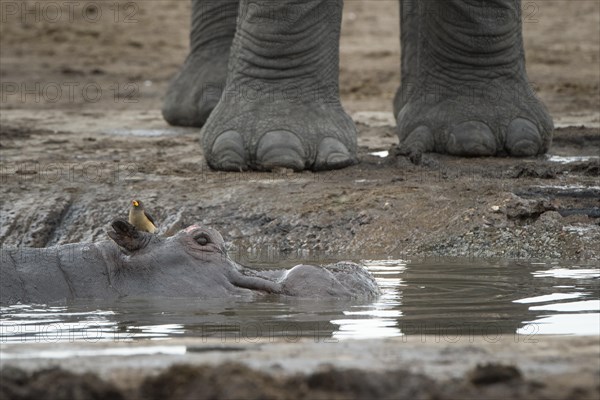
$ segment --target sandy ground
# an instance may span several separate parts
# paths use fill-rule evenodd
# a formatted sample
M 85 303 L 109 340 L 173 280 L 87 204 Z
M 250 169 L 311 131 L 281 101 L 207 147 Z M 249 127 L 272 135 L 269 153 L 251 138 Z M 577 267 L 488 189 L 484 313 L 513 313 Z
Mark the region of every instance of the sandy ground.
M 523 1 L 525 40 L 529 75 L 539 95 L 548 106 L 558 127 L 549 157 L 529 159 L 463 159 L 429 154 L 418 167 L 396 154 L 391 101 L 400 79 L 398 8 L 395 1 L 346 1 L 342 34 L 340 80 L 343 105 L 359 124 L 360 165 L 339 171 L 320 173 L 282 171 L 232 174 L 210 171 L 204 163 L 197 129 L 170 128 L 161 118 L 159 108 L 168 82 L 184 59 L 187 47 L 189 1 L 81 3 L 71 12 L 62 5 L 57 15 L 54 1 L 2 2 L 0 32 L 0 155 L 1 206 L 0 244 L 42 247 L 61 243 L 106 239 L 105 228 L 114 216 L 125 215 L 131 198 L 143 199 L 163 230 L 172 225 L 199 222 L 219 229 L 233 251 L 259 250 L 269 254 L 301 254 L 316 262 L 324 258 L 457 256 L 494 258 L 575 260 L 595 265 L 600 257 L 600 4 L 596 1 Z M 571 364 L 591 366 L 587 358 Z M 385 159 L 371 153 L 387 151 Z M 565 338 L 566 347 L 578 345 Z M 539 366 L 550 361 L 537 359 Z
M 0 34 L 2 53 L 0 65 L 3 88 L 2 108 L 101 110 L 107 111 L 124 109 L 151 110 L 158 109 L 167 84 L 187 55 L 190 2 L 185 0 L 154 0 L 150 2 L 84 2 L 70 10 L 64 6 L 56 9 L 56 2 L 47 1 L 3 1 Z M 555 117 L 580 116 L 598 112 L 600 108 L 599 81 L 600 5 L 596 0 L 570 1 L 524 1 L 522 2 L 524 35 L 529 76 L 539 94 Z M 396 0 L 380 0 L 376 1 L 346 0 L 342 28 L 340 82 L 343 105 L 349 111 L 392 111 L 391 103 L 399 82 L 399 8 Z M 35 92 L 36 83 L 42 93 L 37 97 L 22 90 L 21 85 Z M 64 93 L 58 97 L 50 84 L 60 85 Z M 102 95 L 98 100 L 94 85 L 86 88 L 87 83 L 99 85 Z M 15 95 L 7 85 L 16 83 L 19 87 Z

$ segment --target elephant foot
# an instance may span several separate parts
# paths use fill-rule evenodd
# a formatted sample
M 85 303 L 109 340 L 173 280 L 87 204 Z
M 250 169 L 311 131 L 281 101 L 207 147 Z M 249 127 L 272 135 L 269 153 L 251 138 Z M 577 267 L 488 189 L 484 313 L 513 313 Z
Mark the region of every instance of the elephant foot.
M 533 156 L 545 153 L 550 146 L 553 127 L 552 121 L 544 106 L 533 94 L 527 83 L 509 83 L 500 84 L 496 81 L 484 85 L 463 83 L 459 91 L 444 92 L 442 85 L 417 89 L 418 94 L 414 93 L 397 114 L 397 126 L 401 149 L 410 155 L 431 152 L 461 156 L 502 156 L 506 155 L 518 157 Z M 468 94 L 459 92 L 468 89 Z
M 341 168 L 356 163 L 356 129 L 350 117 L 344 112 L 339 99 L 338 74 L 338 52 L 342 5 L 341 0 L 309 0 L 298 2 L 293 18 L 281 18 L 273 19 L 272 15 L 287 15 L 289 5 L 285 2 L 270 2 L 259 8 L 251 0 L 242 0 L 236 33 L 232 46 L 227 82 L 221 99 L 202 130 L 202 143 L 205 158 L 211 168 L 228 171 L 252 170 L 269 170 L 280 167 L 296 170 L 327 170 Z
M 296 104 L 284 100 L 271 102 L 266 100 L 254 102 L 240 97 L 235 101 L 219 103 L 202 132 L 202 141 L 205 157 L 210 167 L 219 170 L 231 171 L 254 170 L 271 170 L 275 168 L 289 168 L 296 171 L 307 170 L 319 171 L 342 168 L 356 163 L 356 129 L 351 119 L 339 105 L 309 104 L 304 103 Z
M 239 4 L 238 0 L 223 0 L 218 2 L 210 2 L 196 1 L 192 2 L 192 7 L 190 43 L 190 53 L 179 71 L 169 84 L 162 109 L 163 116 L 170 125 L 200 127 L 204 125 L 220 98 L 226 81 L 230 48 L 235 34 L 237 13 Z
M 218 102 L 225 84 L 229 49 L 224 53 L 216 53 L 208 55 L 190 55 L 187 59 L 174 79 L 170 82 L 162 108 L 163 118 L 170 124 L 176 126 L 202 127 L 205 123 Z
M 471 3 L 460 0 L 447 0 L 437 3 L 416 3 L 404 0 L 401 4 L 402 23 L 406 22 L 402 35 L 403 52 L 402 67 L 402 85 L 396 95 L 394 105 L 401 150 L 415 157 L 426 151 L 463 156 L 533 156 L 545 153 L 550 146 L 553 124 L 550 115 L 531 87 L 526 74 L 518 3 L 511 0 L 499 0 L 493 6 L 487 3 Z

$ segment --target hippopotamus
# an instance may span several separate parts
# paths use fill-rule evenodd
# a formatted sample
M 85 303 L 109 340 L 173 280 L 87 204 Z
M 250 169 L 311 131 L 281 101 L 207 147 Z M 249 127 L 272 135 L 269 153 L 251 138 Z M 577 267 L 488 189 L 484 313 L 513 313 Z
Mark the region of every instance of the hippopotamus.
M 78 299 L 109 299 L 147 297 L 224 298 L 234 296 L 255 296 L 263 294 L 317 298 L 365 298 L 378 296 L 379 289 L 372 275 L 358 264 L 344 262 L 326 266 L 298 265 L 288 270 L 265 271 L 255 270 L 237 264 L 227 254 L 223 237 L 214 229 L 198 225 L 189 226 L 169 238 L 141 231 L 122 219 L 115 219 L 107 233 L 110 239 L 94 243 L 78 243 L 38 249 L 30 248 L 3 249 L 0 267 L 0 304 L 63 302 Z

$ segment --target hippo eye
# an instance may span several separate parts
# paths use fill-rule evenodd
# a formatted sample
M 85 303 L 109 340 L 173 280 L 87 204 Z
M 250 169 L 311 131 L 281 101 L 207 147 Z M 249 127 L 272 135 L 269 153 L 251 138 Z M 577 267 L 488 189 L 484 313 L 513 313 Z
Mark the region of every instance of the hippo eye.
M 195 236 L 194 235 L 194 240 L 199 244 L 204 246 L 205 245 L 209 243 L 210 241 L 209 237 L 205 234 L 204 233 L 200 233 Z

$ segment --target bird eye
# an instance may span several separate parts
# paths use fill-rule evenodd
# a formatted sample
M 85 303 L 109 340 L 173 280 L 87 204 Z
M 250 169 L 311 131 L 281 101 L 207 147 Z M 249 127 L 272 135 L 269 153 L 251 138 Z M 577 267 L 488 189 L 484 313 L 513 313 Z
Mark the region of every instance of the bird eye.
M 209 243 L 210 242 L 209 238 L 206 234 L 202 233 L 200 233 L 194 237 L 194 240 L 199 244 L 203 246 Z

